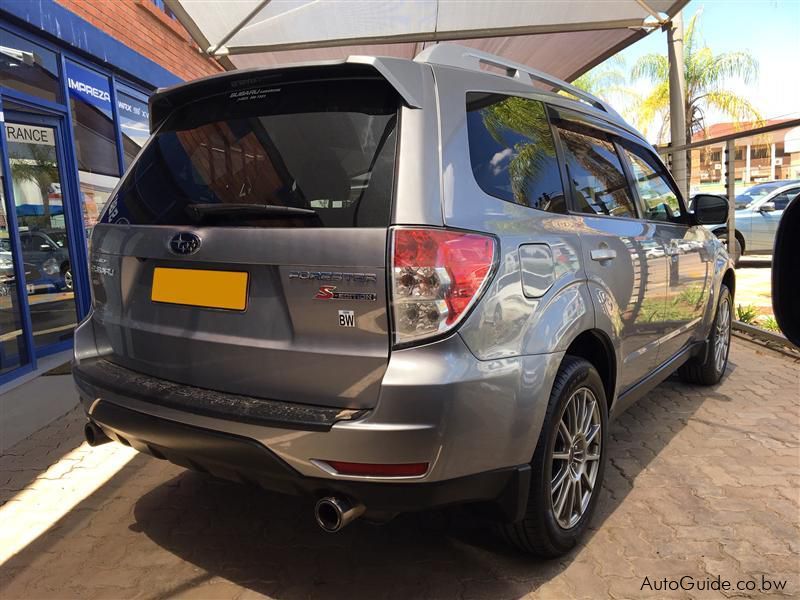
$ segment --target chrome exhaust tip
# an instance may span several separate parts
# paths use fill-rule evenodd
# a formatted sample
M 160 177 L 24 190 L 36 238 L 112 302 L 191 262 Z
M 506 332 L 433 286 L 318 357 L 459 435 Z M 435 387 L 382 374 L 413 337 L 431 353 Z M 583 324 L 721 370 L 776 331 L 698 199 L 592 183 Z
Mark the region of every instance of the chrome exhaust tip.
M 88 421 L 84 428 L 84 433 L 86 441 L 91 447 L 95 447 L 113 441 L 102 431 L 103 430 L 92 421 Z
M 345 498 L 329 496 L 321 499 L 316 503 L 315 510 L 315 518 L 318 525 L 325 531 L 331 533 L 337 532 L 362 515 L 365 511 L 365 505 L 358 503 L 353 503 L 349 500 Z

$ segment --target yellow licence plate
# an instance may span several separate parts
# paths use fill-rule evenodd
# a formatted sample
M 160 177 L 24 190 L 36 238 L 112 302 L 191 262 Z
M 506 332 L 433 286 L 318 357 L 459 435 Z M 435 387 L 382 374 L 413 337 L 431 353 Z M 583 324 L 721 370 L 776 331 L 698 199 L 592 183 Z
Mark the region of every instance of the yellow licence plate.
M 154 270 L 151 297 L 152 301 L 165 303 L 243 311 L 247 306 L 248 273 L 240 272 L 156 267 Z

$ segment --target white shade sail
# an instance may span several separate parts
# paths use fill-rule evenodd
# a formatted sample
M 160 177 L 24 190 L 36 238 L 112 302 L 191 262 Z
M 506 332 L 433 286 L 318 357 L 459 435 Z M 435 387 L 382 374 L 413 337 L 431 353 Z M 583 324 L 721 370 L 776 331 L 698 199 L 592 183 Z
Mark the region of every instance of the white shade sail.
M 264 67 L 317 60 L 345 58 L 350 55 L 376 55 L 412 58 L 428 44 L 439 41 L 452 40 L 531 66 L 569 81 L 611 55 L 639 39 L 677 13 L 689 0 L 270 0 L 166 0 L 167 4 L 203 49 L 223 59 L 231 68 Z

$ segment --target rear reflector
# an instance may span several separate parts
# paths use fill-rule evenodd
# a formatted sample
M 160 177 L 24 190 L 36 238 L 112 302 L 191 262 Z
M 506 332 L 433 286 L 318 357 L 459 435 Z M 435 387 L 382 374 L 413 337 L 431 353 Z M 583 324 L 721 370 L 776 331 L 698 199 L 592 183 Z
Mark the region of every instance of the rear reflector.
M 344 475 L 362 476 L 383 477 L 408 477 L 424 475 L 428 469 L 428 463 L 381 464 L 358 463 L 337 461 L 324 461 L 329 465 L 339 474 Z

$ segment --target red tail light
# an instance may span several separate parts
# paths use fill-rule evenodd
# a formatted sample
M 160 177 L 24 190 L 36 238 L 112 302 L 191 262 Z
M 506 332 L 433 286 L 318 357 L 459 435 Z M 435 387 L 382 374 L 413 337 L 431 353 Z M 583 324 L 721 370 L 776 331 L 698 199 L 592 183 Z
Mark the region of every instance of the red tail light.
M 392 276 L 392 297 L 395 343 L 402 344 L 430 337 L 444 332 L 455 326 L 479 297 L 489 279 L 495 256 L 495 241 L 493 237 L 481 234 L 428 228 L 401 228 L 394 230 Z

